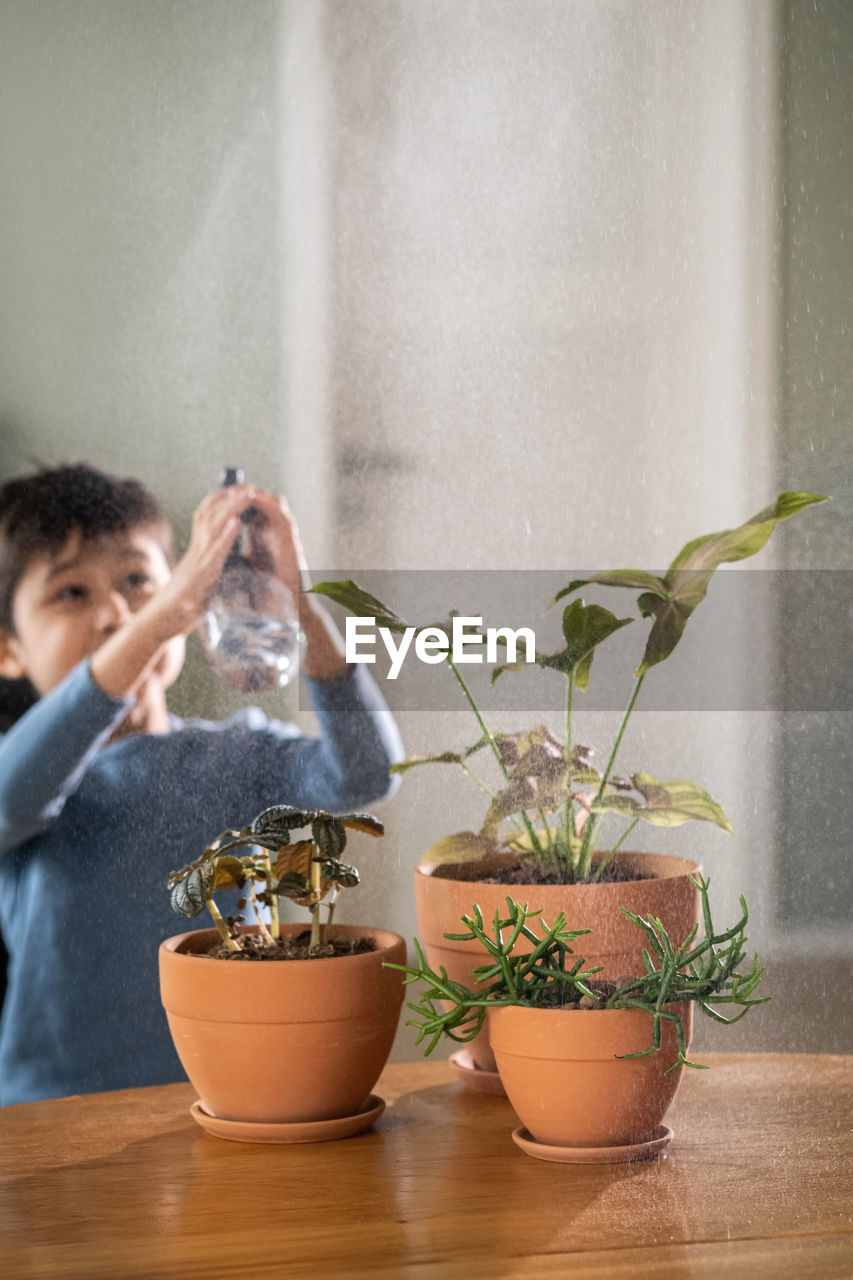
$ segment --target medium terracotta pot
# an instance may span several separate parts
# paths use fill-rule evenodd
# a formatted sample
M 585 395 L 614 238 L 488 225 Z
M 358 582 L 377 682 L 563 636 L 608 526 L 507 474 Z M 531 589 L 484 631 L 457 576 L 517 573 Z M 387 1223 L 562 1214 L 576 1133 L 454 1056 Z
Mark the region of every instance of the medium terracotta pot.
M 219 940 L 214 929 L 186 933 L 164 940 L 159 949 L 161 996 L 178 1056 L 207 1113 L 220 1119 L 269 1123 L 297 1123 L 353 1116 L 363 1108 L 389 1056 L 404 994 L 401 973 L 383 967 L 383 963 L 405 964 L 406 946 L 403 937 L 386 930 L 334 924 L 330 938 L 372 937 L 377 949 L 353 956 L 276 962 L 215 960 L 203 954 Z M 282 925 L 282 936 L 304 933 L 305 925 Z
M 538 1143 L 560 1147 L 622 1147 L 645 1143 L 655 1136 L 676 1094 L 685 1068 L 665 1074 L 677 1059 L 676 1028 L 672 1022 L 662 1022 L 661 1051 L 642 1058 L 620 1061 L 619 1056 L 643 1050 L 652 1044 L 653 1024 L 650 1016 L 639 1010 L 601 1010 L 593 1011 L 507 1007 L 488 1010 L 489 1035 L 506 1093 L 520 1120 Z M 688 1045 L 692 1034 L 692 1002 L 671 1005 L 671 1010 L 680 1014 Z
M 481 947 L 473 942 L 448 941 L 443 934 L 461 931 L 460 918 L 478 904 L 488 927 L 497 909 L 505 916 L 507 895 L 533 908 L 541 907 L 549 925 L 562 909 L 569 929 L 586 928 L 593 932 L 575 942 L 575 955 L 585 957 L 590 966 L 603 965 L 602 977 L 643 974 L 644 933 L 619 912 L 620 905 L 639 916 L 660 918 L 674 942 L 681 942 L 700 919 L 700 894 L 688 877 L 701 871 L 699 863 L 677 857 L 652 853 L 618 852 L 615 861 L 622 867 L 652 878 L 611 883 L 537 886 L 488 884 L 465 878 L 479 865 L 475 862 L 437 865 L 423 862 L 415 870 L 415 894 L 419 937 L 432 968 L 444 967 L 452 980 L 472 987 L 474 968 L 487 962 Z M 497 1070 L 488 1042 L 487 1026 L 477 1038 L 466 1045 L 472 1068 L 482 1073 Z M 521 942 L 518 950 L 530 950 L 532 944 Z

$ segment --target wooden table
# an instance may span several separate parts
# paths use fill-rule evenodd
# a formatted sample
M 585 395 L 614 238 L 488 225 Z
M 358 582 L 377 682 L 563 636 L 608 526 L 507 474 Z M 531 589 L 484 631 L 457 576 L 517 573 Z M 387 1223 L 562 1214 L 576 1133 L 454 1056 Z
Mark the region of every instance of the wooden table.
M 853 1274 L 853 1057 L 775 1055 L 706 1055 L 715 1070 L 688 1073 L 668 1119 L 676 1133 L 667 1158 L 647 1163 L 588 1167 L 549 1164 L 524 1155 L 509 1139 L 515 1118 L 506 1100 L 466 1092 L 446 1063 L 391 1064 L 376 1089 L 390 1104 L 372 1132 L 342 1141 L 305 1146 L 261 1146 L 228 1142 L 206 1135 L 188 1115 L 193 1089 L 179 1084 L 0 1108 L 0 1274 L 12 1280 L 36 1278 L 250 1280 L 255 1277 L 386 1277 L 395 1280 L 476 1280 L 480 1277 L 659 1277 L 848 1280 Z

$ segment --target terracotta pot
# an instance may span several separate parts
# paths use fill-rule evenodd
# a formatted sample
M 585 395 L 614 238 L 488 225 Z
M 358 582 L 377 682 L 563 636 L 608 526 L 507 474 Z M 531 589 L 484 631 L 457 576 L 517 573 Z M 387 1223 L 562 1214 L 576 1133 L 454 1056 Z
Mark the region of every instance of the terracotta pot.
M 649 1048 L 654 1030 L 651 1017 L 639 1010 L 604 1010 L 592 1011 L 506 1007 L 487 1011 L 491 1042 L 506 1093 L 520 1120 L 538 1143 L 561 1147 L 600 1147 L 631 1146 L 652 1140 L 660 1126 L 678 1089 L 685 1068 L 665 1074 L 677 1058 L 676 1031 L 674 1023 L 662 1023 L 662 1050 L 646 1057 L 621 1062 L 618 1056 Z M 670 1007 L 681 1016 L 688 1044 L 692 1033 L 692 1004 L 688 1001 Z
M 329 935 L 336 938 L 372 937 L 377 949 L 353 956 L 279 962 L 214 960 L 202 954 L 219 939 L 214 929 L 186 933 L 164 940 L 159 951 L 161 996 L 178 1056 L 207 1113 L 222 1119 L 268 1123 L 296 1123 L 354 1116 L 364 1107 L 390 1052 L 403 999 L 402 974 L 382 967 L 384 962 L 405 964 L 406 946 L 403 937 L 386 930 L 334 924 Z M 302 933 L 304 924 L 282 925 L 282 936 Z
M 474 968 L 487 962 L 481 947 L 474 943 L 450 941 L 443 936 L 446 932 L 460 932 L 460 917 L 479 904 L 488 927 L 497 909 L 505 916 L 507 896 L 536 908 L 542 907 L 549 925 L 562 909 L 568 928 L 589 928 L 592 932 L 575 943 L 575 954 L 586 958 L 590 966 L 603 965 L 602 977 L 643 974 L 644 933 L 619 912 L 620 905 L 639 916 L 660 918 L 674 942 L 681 942 L 700 919 L 700 895 L 688 878 L 702 870 L 698 863 L 673 856 L 650 853 L 621 852 L 615 856 L 619 866 L 653 878 L 601 884 L 550 885 L 538 886 L 488 884 L 465 878 L 479 865 L 474 863 L 436 865 L 426 862 L 416 867 L 415 890 L 419 938 L 432 968 L 444 966 L 450 978 L 471 987 Z M 488 1042 L 487 1027 L 466 1046 L 472 1067 L 481 1073 L 497 1070 Z M 531 944 L 520 942 L 519 949 L 531 950 Z

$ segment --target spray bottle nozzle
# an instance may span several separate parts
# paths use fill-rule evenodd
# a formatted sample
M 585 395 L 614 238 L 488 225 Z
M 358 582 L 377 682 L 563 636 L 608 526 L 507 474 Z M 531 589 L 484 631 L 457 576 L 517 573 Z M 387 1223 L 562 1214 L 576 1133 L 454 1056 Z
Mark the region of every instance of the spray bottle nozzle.
M 224 467 L 220 473 L 219 482 L 219 487 L 223 488 L 235 485 L 241 485 L 245 483 L 245 474 L 243 469 L 234 467 Z M 246 525 L 251 523 L 258 514 L 257 507 L 249 506 L 240 516 L 241 522 Z

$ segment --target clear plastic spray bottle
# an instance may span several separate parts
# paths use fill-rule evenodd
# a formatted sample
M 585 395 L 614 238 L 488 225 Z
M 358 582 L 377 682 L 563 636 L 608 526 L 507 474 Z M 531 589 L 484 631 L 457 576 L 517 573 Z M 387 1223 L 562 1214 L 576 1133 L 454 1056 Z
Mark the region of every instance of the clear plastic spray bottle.
M 285 686 L 296 676 L 304 639 L 299 627 L 296 605 L 291 592 L 275 575 L 251 561 L 251 525 L 257 513 L 251 507 L 240 516 L 243 523 L 240 536 L 230 551 L 201 627 L 204 649 L 210 665 L 224 683 L 242 692 L 260 692 Z M 225 468 L 220 477 L 220 487 L 244 483 L 242 469 Z

